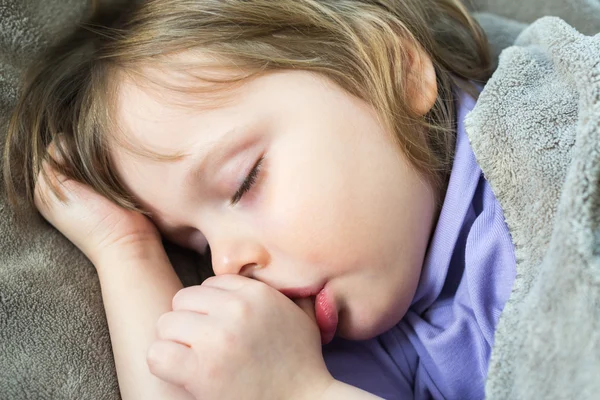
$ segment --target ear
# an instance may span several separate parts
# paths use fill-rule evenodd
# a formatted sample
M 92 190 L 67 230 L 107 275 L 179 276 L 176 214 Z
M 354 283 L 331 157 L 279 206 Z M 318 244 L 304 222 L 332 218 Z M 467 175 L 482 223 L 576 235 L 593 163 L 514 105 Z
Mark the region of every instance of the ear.
M 409 60 L 409 64 L 407 72 L 407 84 L 408 98 L 412 102 L 411 107 L 417 114 L 422 116 L 428 113 L 434 105 L 438 95 L 438 91 L 436 77 L 436 73 L 431 59 L 422 48 L 421 46 L 415 43 L 409 43 L 407 49 Z

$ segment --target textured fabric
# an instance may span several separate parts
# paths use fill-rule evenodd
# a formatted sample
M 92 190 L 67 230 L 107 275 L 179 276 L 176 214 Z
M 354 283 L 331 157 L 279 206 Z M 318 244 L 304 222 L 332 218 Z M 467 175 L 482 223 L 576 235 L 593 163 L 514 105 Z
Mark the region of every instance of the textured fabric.
M 596 399 L 600 390 L 600 354 L 598 306 L 598 290 L 599 274 L 592 269 L 590 246 L 582 243 L 597 236 L 591 223 L 599 213 L 593 206 L 600 197 L 596 181 L 599 151 L 586 143 L 598 144 L 598 112 L 594 112 L 594 93 L 593 46 L 588 50 L 582 49 L 560 60 L 560 74 L 544 66 L 534 78 L 525 58 L 515 59 L 515 48 L 506 54 L 499 72 L 503 77 L 482 93 L 481 107 L 469 133 L 477 158 L 503 207 L 513 239 L 518 239 L 517 255 L 519 275 L 514 292 L 500 319 L 488 379 L 488 394 L 491 399 Z M 77 249 L 33 212 L 24 224 L 17 224 L 0 186 L 0 399 L 92 399 L 115 400 L 120 399 L 98 281 L 93 267 Z M 90 0 L 0 0 L 0 136 L 3 142 L 9 114 L 14 106 L 21 74 L 41 50 L 74 27 L 87 11 Z M 599 0 L 466 0 L 474 9 L 496 54 L 512 43 L 524 26 L 544 15 L 557 15 L 590 35 L 600 30 Z M 564 48 L 571 53 L 570 41 L 592 43 L 576 35 L 556 36 L 566 28 L 545 27 L 540 32 L 545 40 L 530 38 L 516 46 L 530 59 L 541 50 L 538 43 L 556 41 L 551 47 L 543 44 L 544 54 Z M 553 237 L 553 222 L 570 158 L 558 150 L 571 146 L 578 131 L 579 152 L 561 209 L 562 221 Z M 199 283 L 198 259 L 179 250 L 168 251 L 185 285 Z M 548 248 L 555 249 L 546 258 L 549 279 L 542 285 L 531 278 Z M 368 360 L 377 351 L 354 349 L 356 357 Z M 394 383 L 393 369 L 380 371 L 381 379 Z M 552 104 L 534 100 L 539 96 L 563 100 Z M 563 133 L 557 135 L 556 120 L 564 121 Z M 541 114 L 554 116 L 555 121 L 535 119 Z M 546 137 L 559 137 L 555 144 L 543 144 Z M 537 298 L 526 306 L 517 305 L 530 297 Z M 123 3 L 129 0 L 99 0 L 103 2 Z M 552 293 L 553 285 L 560 283 L 563 288 Z M 550 73 L 549 78 L 540 85 L 540 78 Z M 585 162 L 586 145 L 590 162 Z
M 480 399 L 484 397 L 484 387 L 496 324 L 510 293 L 515 276 L 515 257 L 511 238 L 500 206 L 477 164 L 464 130 L 464 117 L 474 107 L 474 101 L 470 96 L 464 94 L 457 96 L 457 136 L 455 157 L 448 187 L 439 219 L 432 237 L 415 297 L 409 310 L 401 322 L 389 331 L 372 340 L 355 343 L 338 339 L 324 347 L 325 359 L 330 370 L 335 377 L 388 399 L 405 398 L 410 395 L 417 399 Z
M 490 399 L 598 399 L 600 394 L 600 245 L 600 34 L 585 37 L 559 18 L 547 17 L 538 20 L 523 31 L 512 46 L 501 54 L 498 68 L 483 90 L 474 109 L 465 119 L 465 127 L 478 161 L 501 204 L 516 247 L 517 275 L 511 296 L 498 323 L 485 394 Z M 600 23 L 600 13 L 595 18 Z

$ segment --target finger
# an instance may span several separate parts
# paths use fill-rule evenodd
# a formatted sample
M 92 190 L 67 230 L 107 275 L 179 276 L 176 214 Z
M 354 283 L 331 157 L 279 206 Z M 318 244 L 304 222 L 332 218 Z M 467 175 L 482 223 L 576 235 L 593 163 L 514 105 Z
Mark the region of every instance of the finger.
M 62 185 L 67 179 L 64 175 L 60 174 L 50 166 L 48 162 L 44 161 L 42 164 L 42 170 L 39 171 L 34 192 L 34 202 L 37 208 L 49 208 L 51 204 L 59 200 L 60 200 L 52 190 L 51 187 L 57 188 L 60 195 L 64 198 L 64 191 L 60 190 Z
M 172 301 L 172 307 L 174 311 L 181 310 L 186 310 L 208 315 L 215 305 L 225 304 L 229 297 L 231 297 L 231 293 L 220 288 L 201 285 L 186 287 L 177 292 Z
M 206 279 L 201 285 L 204 286 L 218 288 L 225 290 L 235 291 L 240 289 L 248 285 L 262 284 L 263 283 L 240 275 L 234 274 L 222 274 L 224 275 L 213 276 Z
M 294 302 L 295 303 L 307 314 L 312 321 L 316 323 L 315 304 L 314 298 L 310 298 L 307 297 L 303 298 L 295 299 Z
M 43 214 L 58 204 L 66 204 L 74 198 L 79 197 L 87 191 L 90 191 L 85 186 L 67 177 L 52 166 L 50 160 L 43 160 L 41 169 L 38 173 L 34 193 L 34 203 L 38 209 Z M 47 151 L 51 159 L 58 164 L 63 164 L 65 159 L 57 143 L 61 138 L 56 138 L 47 146 Z
M 164 340 L 170 340 L 184 345 L 191 346 L 195 343 L 208 339 L 209 322 L 206 315 L 191 311 L 182 310 L 170 312 L 162 315 L 157 322 L 156 326 L 158 338 Z
M 59 165 L 64 165 L 66 159 L 65 154 L 65 138 L 63 134 L 59 134 L 51 141 L 46 150 L 51 160 L 44 160 L 42 163 L 42 170 L 39 171 L 36 184 L 36 189 L 34 193 L 36 205 L 39 209 L 41 206 L 50 208 L 57 200 L 62 203 L 68 202 L 73 195 L 79 194 L 82 190 L 83 185 L 78 184 L 57 171 L 52 165 L 51 161 Z
M 63 144 L 65 143 L 63 138 L 60 134 L 47 146 L 47 151 L 51 158 L 55 160 L 57 163 L 61 164 L 65 159 L 61 150 L 64 149 Z
M 192 349 L 184 345 L 170 341 L 162 340 L 158 340 L 149 347 L 146 358 L 147 364 L 152 374 L 165 381 L 179 386 L 183 386 L 187 384 L 197 369 L 197 359 Z
M 47 159 L 42 162 L 42 171 L 39 171 L 38 177 L 40 182 L 48 188 L 52 186 L 60 190 L 60 188 L 68 179 L 67 177 L 57 171 Z M 63 164 L 65 159 L 62 153 L 60 143 L 62 140 L 59 136 L 52 141 L 47 147 L 47 153 L 54 162 L 58 164 Z M 62 196 L 63 192 L 58 194 Z

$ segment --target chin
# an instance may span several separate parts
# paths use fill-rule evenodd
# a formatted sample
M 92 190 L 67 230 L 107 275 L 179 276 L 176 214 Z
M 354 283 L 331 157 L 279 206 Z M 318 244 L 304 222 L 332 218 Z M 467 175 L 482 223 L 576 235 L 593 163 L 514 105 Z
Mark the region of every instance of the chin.
M 347 340 L 367 340 L 375 337 L 389 330 L 399 322 L 405 314 L 408 307 L 402 307 L 400 310 L 396 309 L 396 312 L 384 313 L 379 313 L 380 318 L 373 318 L 373 312 L 369 313 L 365 313 L 365 318 L 356 318 L 352 319 L 348 317 L 347 313 L 340 312 L 339 323 L 336 335 Z

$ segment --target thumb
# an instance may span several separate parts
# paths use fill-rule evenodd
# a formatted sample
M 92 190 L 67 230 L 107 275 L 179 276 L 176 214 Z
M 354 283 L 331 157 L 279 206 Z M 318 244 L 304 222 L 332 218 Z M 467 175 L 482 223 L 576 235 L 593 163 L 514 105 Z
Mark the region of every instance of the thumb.
M 315 305 L 314 300 L 314 298 L 310 297 L 307 297 L 303 298 L 295 299 L 294 301 L 309 317 L 316 325 Z

